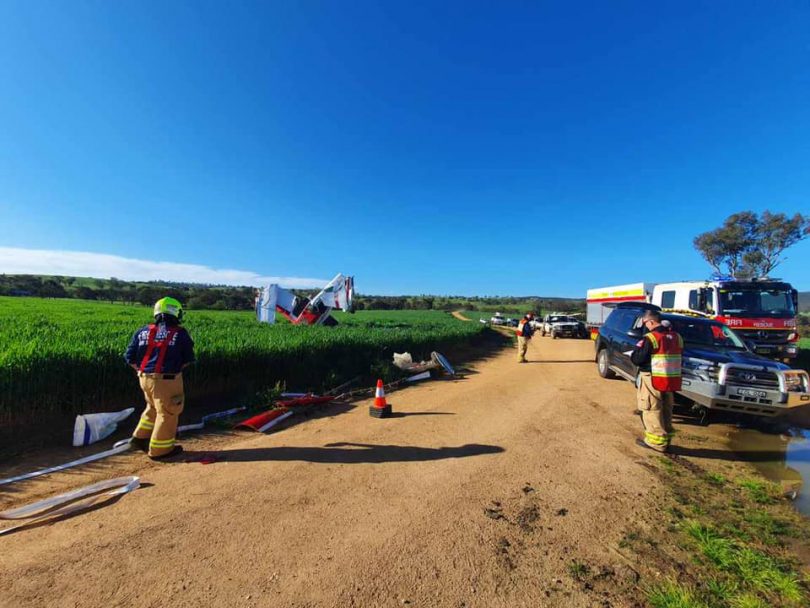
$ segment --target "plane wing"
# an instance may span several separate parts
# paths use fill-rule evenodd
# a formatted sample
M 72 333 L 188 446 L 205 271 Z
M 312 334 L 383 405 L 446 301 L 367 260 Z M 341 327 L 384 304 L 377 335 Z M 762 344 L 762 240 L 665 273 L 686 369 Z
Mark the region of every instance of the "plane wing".
M 261 322 L 272 324 L 275 322 L 275 313 L 283 314 L 291 323 L 298 325 L 334 325 L 338 323 L 331 315 L 331 310 L 339 310 L 351 312 L 354 292 L 354 279 L 350 276 L 345 276 L 339 273 L 317 294 L 311 299 L 297 296 L 292 292 L 276 284 L 266 286 L 259 290 L 256 301 L 256 309 L 257 319 Z

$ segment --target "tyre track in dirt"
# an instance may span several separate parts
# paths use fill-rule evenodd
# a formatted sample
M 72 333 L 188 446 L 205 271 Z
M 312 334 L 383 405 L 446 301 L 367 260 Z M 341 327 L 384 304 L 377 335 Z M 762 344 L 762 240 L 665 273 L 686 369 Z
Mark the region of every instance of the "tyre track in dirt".
M 314 419 L 275 434 L 227 440 L 204 438 L 184 442 L 188 450 L 218 449 L 227 460 L 213 464 L 146 464 L 137 454 L 86 471 L 22 486 L 4 501 L 11 505 L 98 479 L 139 471 L 147 486 L 115 504 L 77 517 L 12 535 L 2 540 L 0 604 L 11 606 L 538 606 L 632 606 L 634 574 L 617 546 L 627 528 L 648 528 L 659 480 L 639 463 L 646 455 L 633 445 L 639 419 L 632 415 L 634 393 L 630 383 L 601 380 L 596 374 L 590 341 L 536 339 L 529 348 L 530 364 L 518 365 L 511 349 L 483 362 L 464 380 L 429 382 L 388 396 L 398 417 L 382 421 L 368 417 L 368 400 L 339 415 Z M 573 560 L 616 573 L 603 587 L 584 586 L 570 575 Z

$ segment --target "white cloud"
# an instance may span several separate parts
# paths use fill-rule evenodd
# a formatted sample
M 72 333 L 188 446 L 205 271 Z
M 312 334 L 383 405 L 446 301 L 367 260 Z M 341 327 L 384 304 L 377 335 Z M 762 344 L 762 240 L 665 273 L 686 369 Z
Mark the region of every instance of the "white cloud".
M 202 283 L 241 286 L 259 286 L 274 283 L 290 288 L 306 288 L 323 287 L 329 280 L 295 277 L 265 276 L 249 271 L 226 269 L 215 269 L 200 265 L 135 259 L 99 253 L 0 247 L 0 274 L 41 274 L 101 278 L 115 277 L 122 280 L 137 281 L 164 281 Z

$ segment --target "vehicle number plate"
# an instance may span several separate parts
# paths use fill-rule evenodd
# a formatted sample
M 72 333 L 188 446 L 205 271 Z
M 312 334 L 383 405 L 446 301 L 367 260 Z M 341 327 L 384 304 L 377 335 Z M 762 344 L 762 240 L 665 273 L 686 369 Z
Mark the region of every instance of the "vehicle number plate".
M 761 354 L 771 354 L 773 351 L 773 349 L 769 347 L 760 347 L 755 349 L 756 353 Z
M 758 398 L 763 398 L 767 397 L 767 393 L 764 391 L 755 390 L 751 389 L 738 388 L 736 393 L 742 396 Z

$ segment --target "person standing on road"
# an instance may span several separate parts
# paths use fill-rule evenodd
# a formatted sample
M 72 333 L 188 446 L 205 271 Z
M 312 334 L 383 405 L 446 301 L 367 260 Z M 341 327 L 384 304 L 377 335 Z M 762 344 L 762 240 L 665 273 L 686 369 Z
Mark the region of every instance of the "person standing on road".
M 652 310 L 646 310 L 642 318 L 643 325 L 649 331 L 635 346 L 631 355 L 631 360 L 639 369 L 639 380 L 637 392 L 638 404 L 644 429 L 644 438 L 635 440 L 638 445 L 661 452 L 668 451 L 673 433 L 672 418 L 675 391 L 680 390 L 682 382 L 681 377 L 683 342 L 682 337 L 667 325 L 662 324 L 660 312 Z
M 523 363 L 527 362 L 526 355 L 528 347 L 528 344 L 532 337 L 534 332 L 534 329 L 531 323 L 534 317 L 533 312 L 527 312 L 519 323 L 516 332 L 518 344 L 518 362 Z
M 175 444 L 179 417 L 184 407 L 184 392 L 182 370 L 194 361 L 193 342 L 189 334 L 181 325 L 183 311 L 181 303 L 174 298 L 166 297 L 157 301 L 154 307 L 155 322 L 139 329 L 134 335 L 124 355 L 125 360 L 136 372 L 147 403 L 131 440 L 132 445 L 148 453 L 149 457 L 156 460 L 164 459 L 183 452 L 182 446 Z

